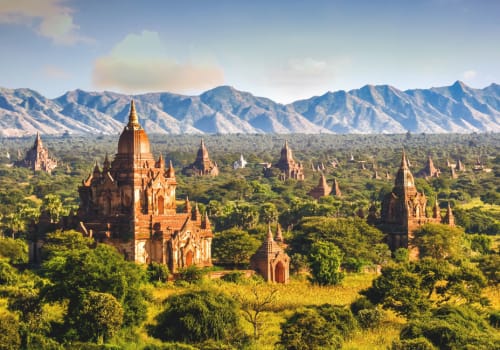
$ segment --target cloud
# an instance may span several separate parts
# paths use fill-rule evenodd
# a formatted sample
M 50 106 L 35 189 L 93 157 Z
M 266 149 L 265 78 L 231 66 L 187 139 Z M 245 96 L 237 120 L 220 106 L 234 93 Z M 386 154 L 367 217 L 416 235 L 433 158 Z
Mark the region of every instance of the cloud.
M 95 61 L 92 76 L 93 83 L 97 88 L 114 89 L 129 93 L 158 91 L 181 92 L 191 92 L 216 86 L 224 83 L 224 75 L 221 68 L 211 62 L 179 62 L 169 55 L 158 34 L 150 31 L 143 31 L 139 34 L 130 34 L 114 47 L 108 55 L 99 58 Z
M 464 80 L 468 81 L 473 80 L 477 77 L 477 71 L 473 70 L 468 70 L 464 72 L 463 72 L 462 76 Z
M 65 70 L 59 67 L 52 65 L 45 65 L 42 69 L 42 73 L 44 77 L 46 77 L 50 79 L 58 79 L 65 80 L 70 78 L 71 74 Z
M 4 1 L 0 2 L 0 23 L 6 23 L 26 25 L 33 28 L 36 33 L 44 37 L 51 39 L 54 43 L 68 45 L 83 41 L 88 42 L 92 40 L 78 34 L 79 27 L 73 23 L 73 10 L 69 7 L 62 5 L 66 0 L 16 0 L 12 1 Z

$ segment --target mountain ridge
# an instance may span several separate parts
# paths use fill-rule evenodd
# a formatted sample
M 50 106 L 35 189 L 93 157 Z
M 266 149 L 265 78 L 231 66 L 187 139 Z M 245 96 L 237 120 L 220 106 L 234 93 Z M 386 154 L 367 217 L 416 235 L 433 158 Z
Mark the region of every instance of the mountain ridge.
M 165 134 L 244 133 L 333 133 L 356 133 L 365 134 L 414 132 L 419 133 L 441 133 L 500 132 L 500 85 L 493 83 L 482 89 L 472 88 L 457 80 L 453 85 L 426 89 L 400 90 L 390 85 L 365 85 L 358 89 L 330 91 L 322 95 L 283 104 L 226 85 L 213 88 L 195 96 L 159 92 L 130 95 L 111 91 L 93 92 L 75 89 L 53 99 L 46 98 L 36 91 L 28 88 L 12 89 L 0 88 L 0 137 L 14 137 L 31 135 L 37 132 L 54 135 L 65 133 L 84 134 L 113 134 L 121 132 L 128 116 L 130 100 L 134 98 L 140 121 L 147 132 Z

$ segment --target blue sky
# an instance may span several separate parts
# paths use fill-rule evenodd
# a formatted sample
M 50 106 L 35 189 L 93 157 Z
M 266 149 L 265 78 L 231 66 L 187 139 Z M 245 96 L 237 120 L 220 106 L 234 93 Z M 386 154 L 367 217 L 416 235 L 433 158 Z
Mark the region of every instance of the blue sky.
M 385 1 L 369 0 L 249 1 L 227 0 L 0 0 L 0 86 L 11 88 L 29 87 L 51 98 L 77 88 L 94 91 L 108 90 L 127 93 L 166 91 L 185 94 L 196 94 L 219 85 L 227 85 L 281 102 L 288 102 L 341 89 L 348 90 L 368 84 L 389 84 L 401 89 L 449 85 L 458 79 L 478 89 L 500 80 L 500 0 L 413 0 Z

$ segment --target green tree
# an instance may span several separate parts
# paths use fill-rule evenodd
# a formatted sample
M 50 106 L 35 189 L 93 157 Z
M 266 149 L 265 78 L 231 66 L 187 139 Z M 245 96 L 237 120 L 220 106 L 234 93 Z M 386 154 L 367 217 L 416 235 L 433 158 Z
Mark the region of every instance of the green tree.
M 16 350 L 20 348 L 21 344 L 21 338 L 19 332 L 19 323 L 15 316 L 11 313 L 3 311 L 0 311 L 0 350 Z
M 337 285 L 342 281 L 344 274 L 339 271 L 343 255 L 337 246 L 330 242 L 325 242 L 319 241 L 314 243 L 311 248 L 311 253 L 309 257 L 311 273 L 311 282 L 321 285 Z
M 212 244 L 213 258 L 222 264 L 242 267 L 249 264 L 250 258 L 256 251 L 258 248 L 260 243 L 258 239 L 251 235 L 246 231 L 237 228 L 233 228 L 222 232 L 216 233 L 213 239 Z
M 0 238 L 0 256 L 8 259 L 11 264 L 24 264 L 28 262 L 28 247 L 25 241 L 20 239 L 4 238 Z
M 414 233 L 413 244 L 419 248 L 419 257 L 430 257 L 439 260 L 450 258 L 456 259 L 463 256 L 463 246 L 464 232 L 460 229 L 456 227 L 451 227 L 447 225 L 437 224 L 427 224 L 417 229 Z
M 164 341 L 181 341 L 191 343 L 197 343 L 212 339 L 218 341 L 230 340 L 231 337 L 238 324 L 238 315 L 234 300 L 221 293 L 212 291 L 203 290 L 199 291 L 191 291 L 183 294 L 171 296 L 165 300 L 165 309 L 156 317 L 157 325 L 152 328 L 151 332 L 153 336 Z
M 156 263 L 157 262 L 152 262 L 148 265 L 147 270 L 147 274 L 150 282 L 166 282 L 168 279 L 169 271 L 168 267 L 164 264 Z
M 78 317 L 74 320 L 72 325 L 78 332 L 80 340 L 85 341 L 93 341 L 101 344 L 113 336 L 120 328 L 123 322 L 123 316 L 124 312 L 121 305 L 112 294 L 89 291 L 84 297 L 77 311 Z
M 281 334 L 279 344 L 281 348 L 289 350 L 304 350 L 327 349 L 340 349 L 342 342 L 341 336 L 333 324 L 329 322 L 314 309 L 307 309 L 295 313 L 281 325 Z
M 391 309 L 402 316 L 411 317 L 425 312 L 429 310 L 430 304 L 424 293 L 421 285 L 422 283 L 421 277 L 416 273 L 409 271 L 405 266 L 399 265 L 388 265 L 381 270 L 381 275 L 372 282 L 372 286 L 367 289 L 362 291 L 361 294 L 366 296 L 373 304 L 380 304 L 385 308 Z
M 64 300 L 68 301 L 68 312 L 65 317 L 65 323 L 69 332 L 71 325 L 80 316 L 72 310 L 79 310 L 79 306 L 84 296 L 91 292 L 109 293 L 121 303 L 124 311 L 123 323 L 125 326 L 136 325 L 143 321 L 146 315 L 146 308 L 144 295 L 141 291 L 141 286 L 145 279 L 145 271 L 139 266 L 132 262 L 125 261 L 122 255 L 109 245 L 99 244 L 94 248 L 90 248 L 85 244 L 78 244 L 79 248 L 70 250 L 64 247 L 58 252 L 53 251 L 42 265 L 42 271 L 45 277 L 49 278 L 51 282 L 42 288 L 42 295 L 46 301 L 59 301 Z M 67 241 L 73 242 L 74 235 L 69 232 Z M 65 232 L 60 234 L 64 236 Z

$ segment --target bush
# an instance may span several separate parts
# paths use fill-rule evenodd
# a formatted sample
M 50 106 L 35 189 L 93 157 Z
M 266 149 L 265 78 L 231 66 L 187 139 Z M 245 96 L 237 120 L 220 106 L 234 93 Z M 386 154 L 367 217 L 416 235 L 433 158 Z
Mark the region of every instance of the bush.
M 419 337 L 419 338 L 403 340 L 397 340 L 393 341 L 392 345 L 391 350 L 435 350 L 436 348 L 427 339 L 423 337 Z
M 236 272 L 231 272 L 224 275 L 223 275 L 221 279 L 226 282 L 239 283 L 246 280 L 243 272 L 239 272 L 235 271 Z
M 201 281 L 203 279 L 204 275 L 204 271 L 196 266 L 193 265 L 183 269 L 180 269 L 177 275 L 177 279 L 176 282 L 179 281 L 183 281 L 191 284 L 192 283 L 197 283 Z
M 64 347 L 60 344 L 54 340 L 43 335 L 39 334 L 30 334 L 29 338 L 29 342 L 27 345 L 26 349 L 29 350 L 64 350 Z
M 4 312 L 0 312 L 0 350 L 15 350 L 19 349 L 21 344 L 21 340 L 19 332 L 19 323 L 14 315 L 10 313 Z
M 362 310 L 367 309 L 371 309 L 375 308 L 371 301 L 366 298 L 367 297 L 362 296 L 354 301 L 350 306 L 351 312 L 355 315 L 356 315 Z
M 281 327 L 282 332 L 279 344 L 283 349 L 292 350 L 308 350 L 325 348 L 332 349 L 341 349 L 342 337 L 337 329 L 314 309 L 306 309 L 306 310 L 294 313 Z
M 219 341 L 230 339 L 232 334 L 237 327 L 238 323 L 238 316 L 235 303 L 232 299 L 221 293 L 203 290 L 205 291 L 194 291 L 172 296 L 167 299 L 165 310 L 156 317 L 157 325 L 151 329 L 151 335 L 164 341 L 182 341 L 190 343 L 196 343 L 205 341 L 211 339 Z
M 496 332 L 473 308 L 466 306 L 451 306 L 447 305 L 434 310 L 433 317 L 429 319 L 425 318 L 410 322 L 401 332 L 400 337 L 403 340 L 409 340 L 423 337 L 430 341 L 432 344 L 440 349 L 464 349 L 468 348 L 481 349 L 491 349 L 498 348 L 500 345 Z
M 24 264 L 28 262 L 28 246 L 23 240 L 10 238 L 0 238 L 0 257 L 7 258 L 10 263 L 15 265 L 20 264 Z
M 497 310 L 490 312 L 488 319 L 490 325 L 495 328 L 500 328 L 500 311 L 495 311 Z
M 148 265 L 147 270 L 147 275 L 150 282 L 165 282 L 168 280 L 169 270 L 167 266 L 163 264 L 153 262 Z
M 374 308 L 372 309 L 363 309 L 359 311 L 356 318 L 360 326 L 365 329 L 371 329 L 375 328 L 379 326 L 381 321 L 382 315 L 381 311 L 378 309 Z

